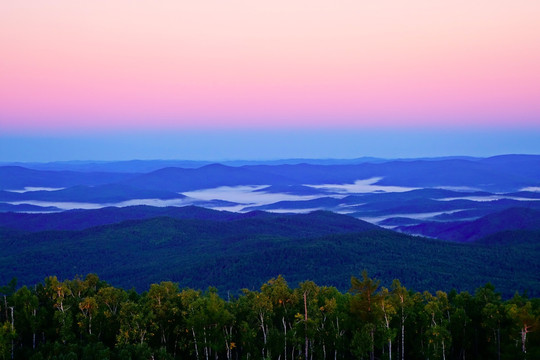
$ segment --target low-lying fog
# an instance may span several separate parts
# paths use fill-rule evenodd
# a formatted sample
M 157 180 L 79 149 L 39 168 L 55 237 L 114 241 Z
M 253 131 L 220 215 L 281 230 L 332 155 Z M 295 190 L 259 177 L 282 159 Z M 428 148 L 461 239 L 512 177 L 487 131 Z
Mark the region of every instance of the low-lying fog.
M 370 222 L 376 223 L 392 217 L 404 217 L 412 219 L 427 220 L 442 214 L 450 214 L 464 209 L 450 209 L 445 211 L 427 212 L 380 214 L 376 216 L 364 216 L 359 208 L 364 203 L 352 203 L 342 204 L 336 203 L 327 207 L 323 205 L 310 203 L 301 204 L 301 202 L 325 198 L 342 199 L 349 195 L 357 195 L 379 193 L 406 192 L 419 188 L 396 186 L 387 186 L 378 184 L 382 178 L 375 177 L 367 179 L 358 180 L 351 184 L 307 184 L 302 186 L 316 188 L 315 194 L 303 195 L 294 193 L 294 188 L 283 190 L 288 192 L 276 192 L 264 191 L 269 185 L 224 186 L 213 188 L 190 191 L 179 194 L 187 197 L 175 199 L 133 199 L 119 202 L 103 203 L 75 202 L 64 202 L 29 200 L 4 202 L 13 205 L 30 205 L 42 207 L 54 207 L 60 210 L 85 209 L 97 209 L 110 206 L 121 207 L 144 205 L 159 207 L 196 205 L 217 210 L 224 210 L 236 212 L 244 212 L 268 205 L 275 204 L 269 211 L 279 213 L 305 213 L 317 210 L 329 210 L 344 214 L 355 213 L 357 217 Z M 441 201 L 462 200 L 469 200 L 477 202 L 484 202 L 505 199 L 520 201 L 533 201 L 540 200 L 537 196 L 495 194 L 490 194 L 474 196 L 467 194 L 460 196 L 456 194 L 458 196 L 432 199 Z M 9 190 L 13 192 L 54 191 L 63 188 L 27 187 L 20 190 Z M 539 192 L 540 187 L 526 187 L 522 191 Z M 285 206 L 280 206 L 279 202 L 297 202 L 300 204 Z M 461 187 L 460 191 L 471 191 L 469 187 Z M 454 187 L 453 191 L 459 190 Z
M 41 191 L 53 191 L 62 190 L 66 188 L 60 187 L 55 188 L 47 187 L 25 187 L 22 189 L 6 190 L 4 190 L 8 192 L 19 193 L 23 193 Z

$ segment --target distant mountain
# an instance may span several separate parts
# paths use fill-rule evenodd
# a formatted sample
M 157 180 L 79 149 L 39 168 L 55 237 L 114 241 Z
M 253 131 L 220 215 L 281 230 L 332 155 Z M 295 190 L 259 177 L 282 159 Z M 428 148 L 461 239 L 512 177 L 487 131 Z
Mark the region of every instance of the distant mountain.
M 36 170 L 15 166 L 0 167 L 0 211 L 36 211 L 47 212 L 80 207 L 97 207 L 139 205 L 174 206 L 191 204 L 210 208 L 243 211 L 261 210 L 283 212 L 302 212 L 319 209 L 348 214 L 375 222 L 397 217 L 413 219 L 406 223 L 401 221 L 401 225 L 417 224 L 419 219 L 450 221 L 467 221 L 508 208 L 525 206 L 540 210 L 540 192 L 535 191 L 540 185 L 540 155 L 508 155 L 482 159 L 461 157 L 395 160 L 370 159 L 360 158 L 341 163 L 330 160 L 321 160 L 322 165 L 316 162 L 283 164 L 266 163 L 255 165 L 231 166 L 220 164 L 208 164 L 198 167 L 192 167 L 200 163 L 167 161 L 143 161 L 102 163 L 72 162 L 46 165 L 78 169 L 86 171 L 48 170 Z M 122 172 L 130 169 L 153 169 L 159 165 L 179 165 L 183 164 L 192 168 L 167 167 L 142 173 Z M 114 170 L 116 165 L 119 172 L 95 172 L 89 170 L 102 169 Z
M 473 221 L 459 222 L 427 222 L 415 225 L 398 227 L 397 229 L 403 232 L 411 234 L 417 234 L 449 241 L 468 242 L 474 241 L 503 231 L 520 230 L 540 230 L 540 211 L 529 208 L 510 208 L 496 213 L 487 215 L 479 219 Z
M 168 167 L 197 168 L 214 163 L 218 163 L 229 166 L 260 165 L 291 165 L 302 164 L 325 165 L 345 165 L 367 163 L 379 163 L 397 160 L 404 161 L 411 160 L 406 158 L 401 159 L 388 159 L 373 157 L 359 157 L 361 158 L 343 159 L 335 159 L 297 158 L 266 160 L 227 160 L 223 161 L 171 160 L 161 160 L 157 159 L 151 160 L 102 161 L 62 161 L 42 163 L 36 162 L 1 162 L 0 166 L 18 166 L 36 170 L 66 171 L 89 172 L 116 172 L 139 173 L 145 173 Z M 467 160 L 479 160 L 480 158 L 465 156 L 450 156 L 446 157 L 436 157 L 418 158 L 415 160 L 431 160 L 429 161 L 442 160 L 458 159 Z
M 158 189 L 170 191 L 181 192 L 225 186 L 252 185 L 286 185 L 291 181 L 284 176 L 268 174 L 257 170 L 244 167 L 232 167 L 219 164 L 212 164 L 195 169 L 171 168 L 166 168 L 132 178 L 124 181 L 125 184 L 140 188 L 151 189 Z
M 495 161 L 487 162 L 456 159 L 446 160 L 422 160 L 392 161 L 380 163 L 366 163 L 355 165 L 330 165 L 326 166 L 302 164 L 296 165 L 267 166 L 263 165 L 246 167 L 270 174 L 288 177 L 295 184 L 335 184 L 352 183 L 357 180 L 378 177 L 382 178 L 378 183 L 379 185 L 433 188 L 442 187 L 466 187 L 499 192 L 516 191 L 531 184 L 540 184 L 540 170 L 530 170 L 531 167 L 539 168 L 540 156 L 531 156 L 524 158 L 509 158 L 504 161 Z
M 330 227 L 332 233 L 336 231 L 360 231 L 377 229 L 378 227 L 360 220 L 350 217 L 323 211 L 314 212 L 310 214 L 285 215 L 256 211 L 245 213 L 238 213 L 223 211 L 218 211 L 194 206 L 172 207 L 130 206 L 128 207 L 110 207 L 92 210 L 74 210 L 55 213 L 0 213 L 0 227 L 15 229 L 30 232 L 36 232 L 50 230 L 81 230 L 97 226 L 114 224 L 130 220 L 143 220 L 161 217 L 166 217 L 179 220 L 198 220 L 224 222 L 238 221 L 242 223 L 244 227 L 249 228 L 253 231 L 264 231 L 275 234 L 274 227 L 289 224 L 309 228 L 312 235 L 321 234 L 327 234 Z M 322 228 L 316 222 L 320 220 Z
M 40 212 L 38 213 L 61 211 L 61 209 L 53 206 L 49 206 L 45 207 L 27 204 L 20 204 L 16 205 L 5 203 L 0 203 L 0 217 L 2 212 L 18 212 L 22 213 L 27 212 Z
M 185 198 L 185 196 L 174 192 L 154 189 L 140 189 L 126 185 L 120 184 L 105 184 L 107 185 L 90 186 L 80 185 L 53 191 L 35 191 L 19 193 L 15 192 L 0 191 L 0 201 L 16 201 L 31 200 L 55 202 L 77 202 L 100 203 L 111 203 L 125 201 L 133 199 L 178 199 Z
M 140 220 L 161 217 L 168 217 L 176 219 L 189 219 L 223 221 L 228 220 L 247 217 L 249 215 L 207 209 L 193 206 L 177 207 L 127 206 L 129 207 L 109 207 L 92 210 L 73 210 L 55 213 L 0 213 L 0 226 L 7 228 L 22 230 L 32 232 L 51 230 L 81 230 L 97 226 L 113 224 L 129 220 Z
M 300 158 L 269 160 L 241 160 L 219 161 L 168 160 L 138 160 L 116 161 L 64 161 L 41 163 L 22 162 L 0 163 L 0 166 L 18 166 L 36 170 L 65 171 L 90 172 L 111 172 L 134 173 L 146 173 L 169 167 L 192 168 L 197 168 L 214 163 L 218 163 L 229 166 L 260 165 L 308 164 L 326 165 L 351 164 L 356 164 L 368 162 L 384 162 L 389 160 L 373 157 L 363 157 L 352 159 L 316 159 Z
M 0 189 L 21 189 L 26 186 L 65 187 L 80 185 L 99 185 L 115 183 L 123 183 L 141 189 L 155 189 L 179 192 L 222 186 L 249 185 L 272 185 L 351 184 L 360 179 L 380 178 L 379 185 L 425 188 L 451 187 L 456 188 L 473 188 L 493 192 L 516 192 L 525 187 L 540 186 L 540 155 L 508 155 L 483 159 L 453 158 L 419 160 L 415 159 L 387 161 L 361 160 L 344 163 L 336 163 L 332 161 L 323 161 L 324 165 L 315 162 L 290 164 L 229 166 L 221 164 L 213 164 L 192 168 L 196 163 L 172 162 L 153 162 L 146 169 L 144 163 L 135 162 L 105 163 L 91 165 L 90 169 L 106 169 L 106 172 L 33 170 L 17 166 L 0 166 Z M 74 163 L 73 168 L 88 170 L 87 164 Z M 125 173 L 126 169 L 144 169 L 143 173 Z M 176 166 L 153 170 L 159 165 L 172 165 Z M 177 166 L 186 164 L 189 168 Z
M 51 273 L 62 279 L 93 272 L 117 286 L 148 288 L 149 284 L 165 280 L 178 281 L 181 287 L 205 288 L 209 285 L 217 286 L 221 291 L 230 290 L 235 292 L 242 288 L 256 288 L 266 279 L 283 274 L 291 284 L 310 279 L 322 285 L 333 285 L 343 290 L 348 289 L 350 275 L 358 275 L 364 268 L 388 286 L 393 278 L 399 278 L 406 287 L 413 289 L 432 290 L 445 289 L 472 290 L 490 281 L 506 296 L 527 289 L 530 295 L 537 296 L 540 286 L 538 258 L 540 254 L 537 245 L 525 240 L 510 247 L 503 245 L 461 244 L 408 236 L 383 229 L 350 217 L 321 211 L 302 215 L 281 215 L 258 212 L 239 215 L 230 219 L 221 218 L 225 214 L 214 212 L 205 213 L 200 217 L 215 216 L 219 220 L 177 219 L 162 217 L 140 220 L 133 220 L 76 231 L 52 231 L 21 233 L 8 229 L 0 230 L 0 283 L 6 283 L 15 275 L 21 284 L 35 284 Z
M 323 165 L 344 165 L 366 163 L 377 163 L 390 161 L 387 159 L 372 157 L 359 157 L 361 158 L 345 159 L 324 159 L 302 158 L 296 158 L 272 160 L 244 160 L 224 161 L 220 161 L 219 163 L 230 166 L 260 165 L 295 165 L 300 164 Z
M 520 246 L 526 251 L 530 251 L 534 253 L 537 251 L 540 245 L 540 230 L 507 230 L 485 236 L 475 241 L 475 243 L 490 246 L 497 246 L 503 248 L 503 246 L 510 247 Z
M 392 217 L 381 221 L 377 224 L 380 226 L 391 227 L 403 226 L 408 225 L 413 225 L 417 224 L 422 223 L 422 221 L 418 219 L 413 219 L 405 217 Z
M 17 166 L 35 170 L 60 171 L 91 172 L 135 173 L 145 173 L 169 167 L 196 168 L 213 163 L 206 161 L 172 160 L 129 160 L 127 161 L 65 161 L 41 163 L 27 163 L 23 162 L 9 163 L 0 163 L 0 166 Z
M 421 216 L 425 213 L 427 217 L 440 217 L 443 222 L 446 217 L 451 221 L 475 218 L 513 207 L 526 206 L 540 210 L 540 201 L 523 201 L 503 198 L 490 201 L 479 201 L 468 199 L 468 195 L 480 198 L 484 197 L 489 199 L 490 193 L 483 192 L 465 193 L 459 193 L 447 190 L 435 189 L 421 189 L 406 192 L 362 194 L 339 197 L 320 197 L 308 200 L 296 200 L 280 201 L 269 204 L 249 206 L 244 209 L 249 210 L 260 210 L 269 211 L 276 210 L 325 209 L 336 212 L 346 212 L 351 215 L 359 218 L 370 217 L 396 217 Z M 450 197 L 455 196 L 455 200 L 447 199 L 442 199 L 446 196 Z
M 16 166 L 2 166 L 0 169 L 0 190 L 18 190 L 27 187 L 49 187 L 53 188 L 62 187 L 67 187 L 79 185 L 102 185 L 122 181 L 132 177 L 134 174 L 99 172 L 88 173 L 69 171 L 54 171 L 34 170 Z

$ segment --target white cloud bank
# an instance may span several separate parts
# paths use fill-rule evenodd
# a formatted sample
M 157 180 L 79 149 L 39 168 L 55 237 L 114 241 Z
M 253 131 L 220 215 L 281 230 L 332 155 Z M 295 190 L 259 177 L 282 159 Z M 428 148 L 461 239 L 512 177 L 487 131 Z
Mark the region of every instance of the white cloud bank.
M 311 185 L 305 185 L 313 188 L 327 190 L 325 191 L 341 194 L 369 193 L 382 192 L 404 192 L 414 190 L 419 188 L 409 187 L 377 185 L 375 184 L 383 178 L 379 177 L 375 177 L 367 179 L 361 180 L 357 180 L 352 184 L 333 184 Z

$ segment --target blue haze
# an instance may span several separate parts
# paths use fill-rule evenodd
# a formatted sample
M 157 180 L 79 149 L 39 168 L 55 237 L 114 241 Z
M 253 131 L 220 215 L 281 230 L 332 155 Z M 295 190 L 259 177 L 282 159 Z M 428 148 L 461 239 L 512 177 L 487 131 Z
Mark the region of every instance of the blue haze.
M 385 158 L 400 158 L 454 156 L 471 156 L 484 157 L 502 154 L 540 154 L 540 129 L 516 130 L 373 130 L 320 130 L 212 130 L 125 132 L 110 133 L 25 135 L 0 133 L 0 162 L 38 162 L 88 160 L 101 160 L 106 161 L 139 159 L 143 160 L 156 159 L 207 160 L 214 161 L 237 160 L 270 160 L 292 158 L 351 159 L 365 156 Z

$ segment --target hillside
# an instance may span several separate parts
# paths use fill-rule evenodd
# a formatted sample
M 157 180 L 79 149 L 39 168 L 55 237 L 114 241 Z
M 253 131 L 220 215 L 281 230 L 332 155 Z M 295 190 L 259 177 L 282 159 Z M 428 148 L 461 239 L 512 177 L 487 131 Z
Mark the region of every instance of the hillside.
M 540 211 L 529 208 L 509 208 L 493 214 L 490 214 L 473 221 L 459 222 L 427 222 L 409 226 L 405 226 L 397 227 L 400 231 L 411 234 L 418 234 L 443 240 L 463 242 L 471 242 L 499 232 L 517 230 L 540 230 Z
M 490 281 L 505 295 L 527 289 L 532 296 L 540 290 L 540 266 L 537 261 L 540 252 L 536 243 L 531 243 L 526 239 L 511 247 L 494 244 L 459 244 L 408 236 L 389 231 L 350 217 L 326 212 L 318 212 L 302 215 L 281 215 L 258 212 L 227 219 L 179 219 L 162 217 L 140 220 L 133 220 L 76 231 L 47 231 L 21 234 L 11 231 L 0 231 L 0 245 L 3 251 L 0 257 L 0 283 L 7 283 L 11 277 L 18 277 L 20 284 L 31 284 L 42 280 L 46 275 L 55 274 L 62 278 L 94 272 L 109 280 L 115 285 L 143 289 L 153 282 L 171 280 L 179 283 L 181 287 L 204 288 L 210 284 L 222 290 L 238 291 L 242 287 L 252 288 L 269 278 L 282 274 L 293 283 L 309 279 L 323 285 L 333 285 L 343 290 L 348 288 L 350 275 L 359 274 L 364 268 L 387 284 L 399 277 L 405 285 L 413 289 L 445 289 L 472 290 Z
M 178 199 L 185 198 L 185 196 L 174 192 L 161 190 L 141 189 L 121 184 L 107 184 L 103 185 L 91 186 L 80 185 L 52 191 L 34 191 L 18 193 L 19 192 L 0 191 L 0 201 L 20 201 L 29 200 L 55 202 L 77 202 L 100 203 L 110 203 L 126 201 L 134 199 Z
M 28 169 L 20 166 L 0 166 L 0 189 L 11 190 L 23 189 L 25 187 L 49 187 L 53 188 L 74 186 L 79 185 L 102 185 L 110 183 L 122 181 L 132 177 L 136 174 L 129 173 L 99 172 L 56 171 Z
M 213 210 L 195 206 L 175 207 L 155 207 L 138 205 L 140 206 L 116 207 L 110 207 L 88 210 L 74 210 L 51 213 L 16 213 L 12 212 L 0 213 L 0 226 L 30 232 L 35 232 L 49 230 L 81 230 L 102 225 L 114 224 L 128 220 L 141 220 L 159 217 L 166 217 L 177 219 L 223 221 L 242 220 L 251 221 L 255 219 L 262 220 L 268 218 L 287 218 L 287 216 L 257 211 L 245 213 L 238 213 Z M 304 219 L 315 221 L 317 216 L 325 218 L 323 224 L 328 220 L 330 216 L 334 216 L 334 221 L 339 219 L 344 227 L 355 226 L 358 231 L 359 227 L 376 228 L 372 225 L 352 218 L 320 211 L 309 216 L 303 215 L 294 216 L 295 222 Z M 309 228 L 309 224 L 302 224 Z M 317 228 L 316 224 L 313 228 Z

